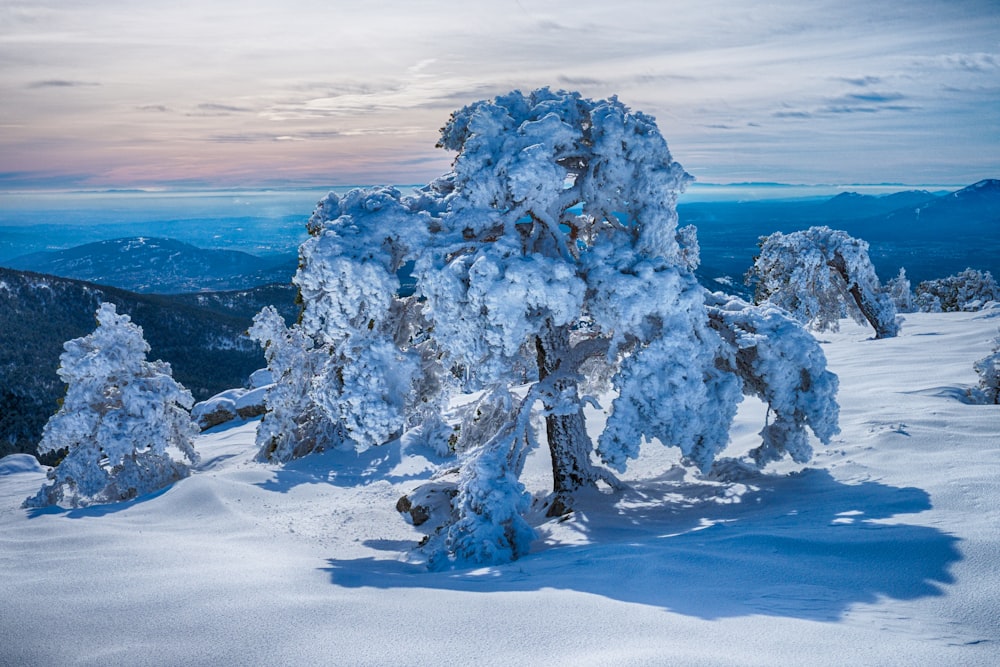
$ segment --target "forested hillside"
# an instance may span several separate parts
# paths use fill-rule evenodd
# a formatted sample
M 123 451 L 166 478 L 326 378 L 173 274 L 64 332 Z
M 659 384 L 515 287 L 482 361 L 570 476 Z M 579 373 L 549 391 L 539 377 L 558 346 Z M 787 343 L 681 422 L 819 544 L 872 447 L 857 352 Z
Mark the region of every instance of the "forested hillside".
M 243 385 L 251 372 L 264 364 L 259 346 L 244 335 L 254 314 L 264 305 L 275 304 L 287 319 L 295 319 L 294 290 L 291 286 L 269 286 L 248 291 L 171 296 L 142 295 L 110 287 L 39 274 L 0 268 L 0 457 L 13 452 L 32 452 L 46 420 L 56 409 L 64 388 L 56 373 L 64 341 L 90 333 L 95 326 L 94 312 L 102 301 L 110 302 L 141 326 L 152 349 L 149 358 L 169 361 L 175 378 L 190 390 L 199 401 L 224 389 Z

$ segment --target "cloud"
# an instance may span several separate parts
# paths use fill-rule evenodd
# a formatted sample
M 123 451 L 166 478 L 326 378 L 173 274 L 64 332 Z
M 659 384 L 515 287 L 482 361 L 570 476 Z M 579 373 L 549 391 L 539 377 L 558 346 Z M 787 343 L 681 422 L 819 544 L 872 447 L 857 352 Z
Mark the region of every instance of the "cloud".
M 852 114 L 856 113 L 871 114 L 878 113 L 881 109 L 877 107 L 871 106 L 845 105 L 829 105 L 821 109 L 822 112 L 830 114 Z
M 806 119 L 812 118 L 813 114 L 807 111 L 795 110 L 783 110 L 783 111 L 772 112 L 772 117 L 779 118 Z
M 920 109 L 921 107 L 913 105 L 888 105 L 874 106 L 839 104 L 832 104 L 822 108 L 821 112 L 832 114 L 850 114 L 855 113 L 874 114 L 886 111 L 895 112 L 907 112 Z
M 866 91 L 860 92 L 852 92 L 833 98 L 821 99 L 815 106 L 806 104 L 793 106 L 789 103 L 784 103 L 781 109 L 771 113 L 772 118 L 787 119 L 813 119 L 824 116 L 850 114 L 876 114 L 887 111 L 896 112 L 904 112 L 920 109 L 920 106 L 909 104 L 900 104 L 899 102 L 909 99 L 907 95 L 896 91 Z
M 137 106 L 136 109 L 140 111 L 155 112 L 167 112 L 171 110 L 164 105 L 158 104 L 154 105 L 145 105 Z
M 254 143 L 264 141 L 271 141 L 275 138 L 273 134 L 257 133 L 235 133 L 233 134 L 215 134 L 207 136 L 205 140 L 214 143 L 234 144 L 249 143 Z
M 384 113 L 390 114 L 420 110 L 453 109 L 489 95 L 503 93 L 510 88 L 478 83 L 466 78 L 451 77 L 419 76 L 402 79 L 388 79 L 363 85 L 347 84 L 325 85 L 317 89 L 303 90 L 301 94 L 270 105 L 261 112 L 263 117 L 269 120 L 282 122 L 315 119 L 364 117 Z
M 212 103 L 203 103 L 196 106 L 197 111 L 187 113 L 188 116 L 227 116 L 240 113 L 252 113 L 254 110 L 250 108 L 224 104 Z
M 606 85 L 606 82 L 595 78 L 587 77 L 573 77 L 564 75 L 560 75 L 556 78 L 559 83 L 571 86 Z
M 979 52 L 977 53 L 955 53 L 929 57 L 922 57 L 914 60 L 914 64 L 919 67 L 934 66 L 957 70 L 961 70 L 974 73 L 980 73 L 1000 69 L 1000 55 L 993 53 Z
M 882 82 L 882 78 L 877 76 L 865 76 L 861 77 L 838 77 L 836 80 L 842 81 L 857 87 L 866 87 L 878 84 Z
M 379 136 L 397 136 L 417 134 L 425 132 L 425 128 L 413 126 L 395 127 L 355 128 L 340 130 L 322 130 L 291 132 L 255 132 L 215 134 L 208 136 L 205 140 L 213 143 L 234 144 L 245 143 L 325 141 L 350 137 Z
M 31 82 L 26 87 L 30 89 L 53 88 L 62 88 L 85 87 L 99 86 L 101 84 L 94 82 L 74 81 L 70 80 L 53 79 Z
M 54 188 L 77 187 L 84 185 L 93 177 L 89 174 L 77 173 L 59 173 L 44 171 L 0 171 L 0 187 L 9 189 L 20 188 Z
M 856 93 L 849 94 L 840 99 L 851 101 L 856 101 L 876 103 L 880 103 L 893 102 L 905 99 L 905 95 L 897 92 L 874 92 Z

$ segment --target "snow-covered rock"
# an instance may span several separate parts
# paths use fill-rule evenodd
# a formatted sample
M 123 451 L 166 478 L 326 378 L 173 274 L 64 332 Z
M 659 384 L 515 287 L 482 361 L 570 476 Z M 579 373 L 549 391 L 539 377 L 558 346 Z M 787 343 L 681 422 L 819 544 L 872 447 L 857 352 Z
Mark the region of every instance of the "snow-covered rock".
M 22 454 L 9 455 L 0 459 L 0 476 L 25 472 L 44 472 L 45 469 L 32 454 Z
M 194 420 L 203 431 L 218 425 L 237 419 L 250 419 L 264 414 L 265 410 L 264 398 L 271 386 L 271 373 L 265 369 L 253 373 L 249 380 L 250 389 L 238 388 L 226 390 L 204 401 L 198 403 L 193 407 L 191 415 Z

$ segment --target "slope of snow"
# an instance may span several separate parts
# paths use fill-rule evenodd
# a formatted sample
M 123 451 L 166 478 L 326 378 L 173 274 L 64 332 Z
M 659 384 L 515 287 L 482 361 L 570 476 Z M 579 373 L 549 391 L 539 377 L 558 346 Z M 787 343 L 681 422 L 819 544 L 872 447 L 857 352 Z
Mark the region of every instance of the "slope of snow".
M 405 554 L 422 535 L 394 512 L 396 498 L 428 477 L 439 461 L 414 445 L 396 443 L 358 455 L 333 452 L 311 456 L 281 468 L 252 462 L 254 421 L 209 430 L 196 443 L 204 459 L 196 473 L 165 491 L 127 503 L 76 510 L 22 510 L 19 503 L 42 484 L 45 472 L 24 455 L 0 460 L 0 665 L 434 664 L 670 665 L 996 665 L 1000 654 L 1000 407 L 965 404 L 964 390 L 977 382 L 971 364 L 986 355 L 1000 322 L 1000 309 L 983 313 L 910 314 L 899 338 L 874 341 L 871 332 L 846 321 L 840 333 L 821 335 L 832 368 L 841 377 L 842 433 L 806 467 L 786 465 L 730 482 L 699 480 L 676 466 L 676 452 L 651 444 L 627 475 L 632 487 L 620 495 L 586 497 L 573 517 L 560 523 L 533 516 L 540 535 L 530 555 L 507 566 L 431 573 Z M 748 401 L 740 409 L 729 454 L 738 455 L 753 447 L 764 418 L 762 405 Z M 546 455 L 534 452 L 524 477 L 529 488 L 540 492 L 548 482 Z

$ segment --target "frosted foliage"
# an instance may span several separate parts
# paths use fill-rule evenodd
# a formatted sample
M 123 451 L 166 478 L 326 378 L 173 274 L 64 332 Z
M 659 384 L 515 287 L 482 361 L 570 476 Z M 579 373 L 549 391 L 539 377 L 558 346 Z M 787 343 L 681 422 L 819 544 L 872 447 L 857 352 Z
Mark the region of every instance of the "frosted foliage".
M 755 298 L 758 303 L 767 301 L 788 311 L 798 320 L 819 331 L 838 330 L 840 318 L 846 315 L 861 324 L 868 323 L 875 329 L 877 338 L 893 337 L 898 333 L 899 325 L 891 296 L 881 285 L 868 255 L 868 244 L 841 231 L 822 227 L 813 227 L 806 230 L 788 234 L 776 233 L 761 239 L 759 254 L 748 276 L 757 283 Z
M 625 360 L 613 382 L 619 394 L 614 401 L 607 425 L 599 440 L 598 452 L 604 462 L 619 471 L 624 471 L 628 459 L 637 457 L 642 439 L 656 439 L 665 445 L 679 447 L 686 461 L 703 471 L 708 471 L 717 454 L 728 444 L 730 426 L 741 398 L 739 382 L 732 376 L 719 372 L 714 366 L 716 356 L 715 341 L 703 342 L 678 332 L 663 335 Z M 713 332 L 703 331 L 705 338 L 716 338 Z
M 943 278 L 919 283 L 916 289 L 916 299 L 919 310 L 926 312 L 941 312 L 974 311 L 981 309 L 989 301 L 1000 301 L 1000 288 L 990 272 L 968 268 L 957 274 Z
M 634 286 L 657 284 L 661 288 L 638 291 L 629 299 L 623 298 L 623 290 L 612 291 L 609 300 L 653 315 L 644 333 L 649 341 L 624 358 L 612 382 L 618 393 L 605 429 L 599 438 L 598 451 L 603 462 L 622 472 L 628 459 L 637 457 L 643 438 L 679 448 L 686 459 L 701 470 L 708 470 L 716 454 L 728 444 L 728 431 L 741 395 L 739 382 L 731 376 L 719 372 L 715 365 L 722 344 L 716 333 L 707 327 L 702 291 L 689 275 L 682 280 L 672 272 L 654 275 L 665 279 L 655 282 L 641 274 L 632 280 Z M 642 330 L 637 321 L 632 331 Z
M 339 237 L 343 253 L 359 260 L 375 259 L 387 267 L 399 262 L 400 244 L 415 247 L 422 245 L 426 232 L 426 225 L 415 224 L 413 217 L 426 217 L 425 207 L 436 202 L 427 199 L 402 196 L 396 188 L 390 187 L 357 188 L 340 197 L 332 192 L 319 202 L 306 226 L 313 237 L 328 231 L 333 232 Z
M 435 321 L 435 339 L 453 358 L 473 368 L 473 374 L 482 382 L 491 382 L 508 372 L 515 356 L 547 326 L 564 326 L 580 318 L 586 286 L 573 269 L 564 263 L 539 255 L 504 253 L 501 248 L 488 247 L 480 250 L 477 255 L 436 269 L 422 263 L 418 266 L 417 275 L 421 293 L 427 300 L 427 314 Z
M 64 503 L 74 507 L 125 500 L 157 490 L 189 474 L 188 465 L 172 455 L 176 454 L 192 463 L 199 461 L 191 440 L 198 431 L 188 414 L 194 402 L 191 394 L 172 379 L 169 365 L 160 361 L 149 362 L 146 358 L 149 348 L 139 327 L 126 315 L 118 315 L 113 304 L 103 303 L 97 311 L 97 328 L 90 335 L 66 342 L 60 360 L 59 376 L 68 386 L 63 405 L 45 426 L 38 450 L 42 454 L 68 449 L 65 458 L 47 474 L 51 483 L 43 487 L 36 496 L 25 501 L 25 505 L 36 507 Z
M 380 445 L 399 435 L 405 423 L 404 409 L 412 379 L 416 371 L 414 361 L 401 353 L 390 343 L 382 341 L 360 350 L 356 358 L 328 361 L 320 384 L 327 390 L 312 392 L 315 398 L 330 420 L 343 424 L 347 434 L 359 449 Z
M 382 328 L 400 284 L 396 275 L 408 250 L 423 245 L 426 214 L 411 200 L 402 201 L 399 192 L 393 188 L 354 189 L 341 199 L 332 193 L 321 201 L 309 224 L 312 235 L 300 248 L 300 267 L 293 280 L 299 289 L 304 307 L 302 318 L 303 330 L 321 342 L 337 345 L 357 330 Z
M 974 369 L 980 377 L 979 388 L 982 394 L 983 401 L 988 404 L 1000 405 L 1000 334 L 993 341 L 992 353 L 974 363 Z
M 886 286 L 897 312 L 902 313 L 914 312 L 916 309 L 915 301 L 910 282 L 906 275 L 905 269 L 901 268 L 896 277 L 888 281 Z
M 432 188 L 421 195 L 403 198 L 395 188 L 354 189 L 342 197 L 331 194 L 321 200 L 308 225 L 311 236 L 300 248 L 300 267 L 294 278 L 304 306 L 299 328 L 323 361 L 304 395 L 306 401 L 315 406 L 359 449 L 384 443 L 399 434 L 405 425 L 412 424 L 406 413 L 406 407 L 415 403 L 411 395 L 414 382 L 425 392 L 438 385 L 426 376 L 433 366 L 431 352 L 414 340 L 420 314 L 399 298 L 400 283 L 397 274 L 405 262 L 413 260 L 417 251 L 427 245 L 431 210 L 440 210 L 441 204 Z M 428 395 L 422 403 L 433 404 Z
M 667 145 L 651 117 L 629 109 L 615 98 L 593 102 L 576 94 L 539 89 L 525 96 L 516 91 L 492 101 L 478 102 L 454 113 L 442 132 L 441 146 L 460 152 L 455 161 L 455 188 L 462 193 L 462 208 L 495 210 L 512 222 L 529 213 L 546 223 L 555 243 L 572 253 L 576 250 L 552 222 L 568 224 L 571 237 L 587 242 L 595 235 L 618 226 L 618 216 L 624 217 L 641 251 L 676 264 L 685 263 L 677 239 L 675 202 L 690 177 L 671 157 Z M 484 227 L 482 215 L 472 216 L 467 228 L 478 234 Z M 583 217 L 569 212 L 569 207 L 582 202 Z
M 710 313 L 712 325 L 721 335 L 728 347 L 726 362 L 731 370 L 742 380 L 744 393 L 755 395 L 767 404 L 773 419 L 761 432 L 763 444 L 751 454 L 759 465 L 778 460 L 787 454 L 796 462 L 807 462 L 813 453 L 806 435 L 806 425 L 824 445 L 838 432 L 839 407 L 835 399 L 838 387 L 838 378 L 826 369 L 826 358 L 817 341 L 781 310 L 767 304 L 756 307 L 720 293 L 710 296 Z
M 338 430 L 312 398 L 310 392 L 314 378 L 321 372 L 326 356 L 298 326 L 286 327 L 283 319 L 274 308 L 269 306 L 256 315 L 248 334 L 262 345 L 274 383 L 264 398 L 266 412 L 257 429 L 258 461 L 285 462 L 313 451 L 321 450 L 338 441 Z
M 655 316 L 662 313 L 669 315 L 676 310 L 696 313 L 703 310 L 700 291 L 690 274 L 660 267 L 654 262 L 640 259 L 624 271 L 610 264 L 611 258 L 604 258 L 601 253 L 594 253 L 588 275 L 592 291 L 588 300 L 588 311 L 595 327 L 611 336 L 616 345 L 625 342 L 625 334 L 649 339 L 661 328 Z
M 392 297 L 400 285 L 395 275 L 372 263 L 363 263 L 331 256 L 325 246 L 334 240 L 333 235 L 326 233 L 322 237 L 311 239 L 303 244 L 301 254 L 304 265 L 295 276 L 305 307 L 302 318 L 302 328 L 325 342 L 336 344 L 348 336 L 350 331 L 370 326 L 380 326 L 388 313 Z
M 452 565 L 509 562 L 527 553 L 536 534 L 522 516 L 530 506 L 531 497 L 517 478 L 517 472 L 510 464 L 511 449 L 517 447 L 515 435 L 505 432 L 485 445 L 470 451 L 463 458 L 457 494 L 453 506 L 455 520 L 448 525 L 438 540 L 429 544 L 431 568 L 439 569 Z

